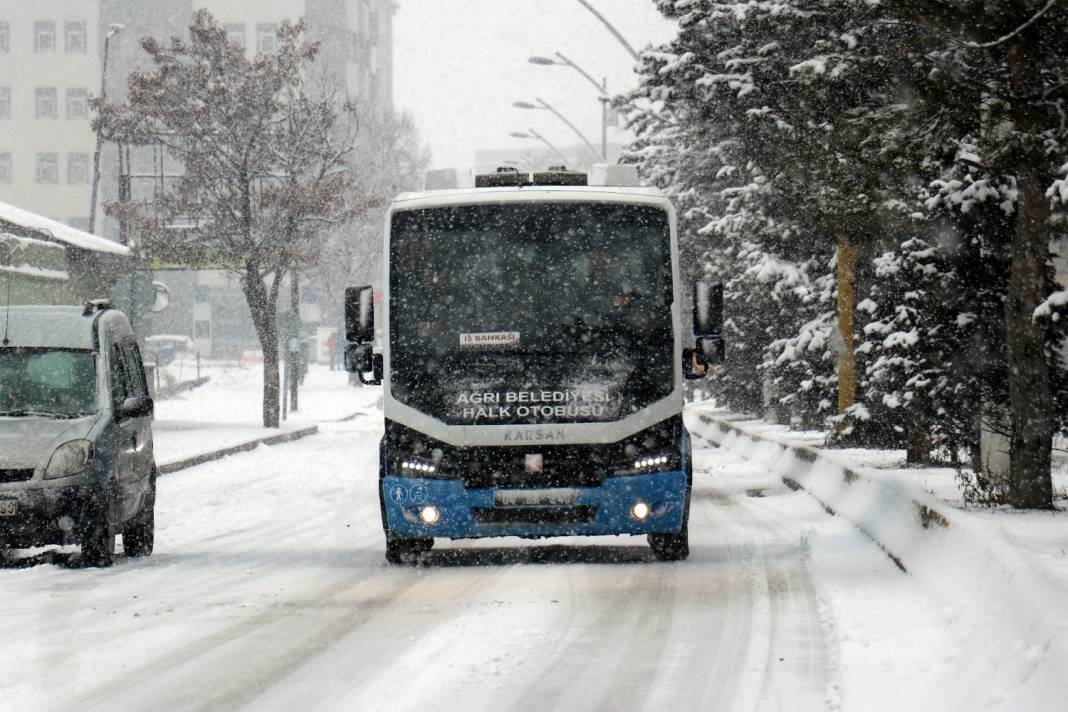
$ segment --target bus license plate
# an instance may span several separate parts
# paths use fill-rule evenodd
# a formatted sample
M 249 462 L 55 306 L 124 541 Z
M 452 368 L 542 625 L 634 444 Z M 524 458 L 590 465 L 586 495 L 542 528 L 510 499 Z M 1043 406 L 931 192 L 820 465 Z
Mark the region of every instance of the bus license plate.
M 570 505 L 574 504 L 576 493 L 573 488 L 552 488 L 550 489 L 499 490 L 494 492 L 494 505 L 499 507 L 518 506 L 549 506 Z
M 11 499 L 0 499 L 0 517 L 11 517 L 17 515 L 18 500 Z

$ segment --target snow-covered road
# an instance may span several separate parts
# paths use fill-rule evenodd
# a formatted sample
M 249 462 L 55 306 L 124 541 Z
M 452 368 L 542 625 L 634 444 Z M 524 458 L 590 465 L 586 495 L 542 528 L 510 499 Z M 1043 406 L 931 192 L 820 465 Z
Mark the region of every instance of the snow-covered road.
M 502 710 L 709 710 L 910 709 L 953 687 L 959 652 L 936 603 L 865 537 L 753 465 L 696 437 L 695 493 L 691 518 L 691 559 L 679 564 L 656 563 L 642 539 L 439 542 L 422 567 L 389 567 L 385 562 L 376 494 L 378 419 L 362 417 L 300 442 L 254 451 L 160 479 L 156 553 L 147 560 L 118 559 L 112 570 L 70 569 L 44 560 L 0 570 L 0 709 Z

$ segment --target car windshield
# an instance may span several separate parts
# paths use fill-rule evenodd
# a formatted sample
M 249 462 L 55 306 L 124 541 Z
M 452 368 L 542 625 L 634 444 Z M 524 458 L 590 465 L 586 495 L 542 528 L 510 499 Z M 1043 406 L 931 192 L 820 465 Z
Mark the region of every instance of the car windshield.
M 91 351 L 36 348 L 0 348 L 0 416 L 14 417 L 23 416 L 39 416 L 69 418 L 91 413 L 96 411 L 96 371 L 95 356 Z

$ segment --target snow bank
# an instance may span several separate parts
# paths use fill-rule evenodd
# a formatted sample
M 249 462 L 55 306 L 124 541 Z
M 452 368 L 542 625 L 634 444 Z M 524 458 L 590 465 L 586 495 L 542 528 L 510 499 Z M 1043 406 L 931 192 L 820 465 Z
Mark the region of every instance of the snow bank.
M 1060 708 L 1063 680 L 1068 678 L 1068 617 L 1063 612 L 1064 591 L 1045 575 L 1032 554 L 1002 539 L 1000 528 L 971 513 L 953 510 L 912 483 L 890 473 L 858 467 L 832 453 L 801 445 L 773 442 L 742 427 L 702 415 L 701 420 L 710 425 L 704 436 L 726 448 L 739 450 L 748 458 L 761 460 L 774 475 L 814 496 L 825 508 L 855 525 L 886 551 L 890 557 L 942 602 L 945 621 L 961 642 L 963 674 L 950 699 L 930 700 L 935 708 L 949 710 L 1007 710 Z

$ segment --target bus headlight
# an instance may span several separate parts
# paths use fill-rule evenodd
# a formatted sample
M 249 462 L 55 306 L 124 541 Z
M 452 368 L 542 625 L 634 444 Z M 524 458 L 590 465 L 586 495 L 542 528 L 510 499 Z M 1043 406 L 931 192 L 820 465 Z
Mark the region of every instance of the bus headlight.
M 409 459 L 402 462 L 402 470 L 409 474 L 421 475 L 422 474 L 434 474 L 437 470 L 437 466 L 433 464 L 428 463 L 413 459 Z
M 440 512 L 436 506 L 424 506 L 419 510 L 419 515 L 424 524 L 433 525 L 440 521 Z
M 663 468 L 668 463 L 670 458 L 666 455 L 659 455 L 657 456 L 651 456 L 642 458 L 634 462 L 634 469 L 640 471 L 652 471 Z

